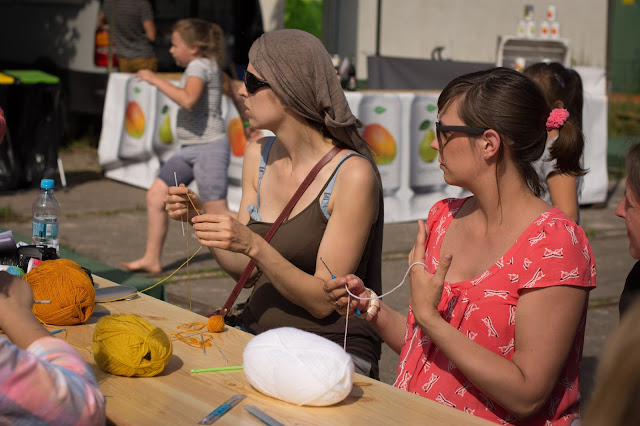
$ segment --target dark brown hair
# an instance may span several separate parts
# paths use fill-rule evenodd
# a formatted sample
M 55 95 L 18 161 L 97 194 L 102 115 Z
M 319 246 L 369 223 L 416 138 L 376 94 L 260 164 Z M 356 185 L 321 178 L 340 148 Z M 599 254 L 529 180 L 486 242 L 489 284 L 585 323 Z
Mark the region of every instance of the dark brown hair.
M 188 18 L 179 20 L 175 23 L 172 30 L 179 33 L 186 45 L 198 47 L 199 51 L 203 56 L 216 61 L 220 70 L 224 65 L 224 56 L 225 48 L 224 33 L 222 29 L 219 25 L 204 20 L 199 18 Z
M 541 194 L 542 188 L 532 163 L 542 156 L 546 141 L 546 123 L 550 110 L 540 89 L 533 81 L 514 70 L 506 68 L 494 68 L 489 70 L 477 72 L 461 76 L 451 81 L 442 92 L 438 100 L 439 111 L 444 111 L 454 101 L 458 100 L 458 114 L 466 125 L 493 129 L 499 134 L 502 141 L 497 155 L 496 182 L 505 155 L 509 155 L 523 178 L 536 195 Z M 505 144 L 508 148 L 505 153 Z
M 549 108 L 553 109 L 557 101 L 561 101 L 570 114 L 569 118 L 559 130 L 558 138 L 549 149 L 552 159 L 556 160 L 556 172 L 574 176 L 580 176 L 586 173 L 580 163 L 584 148 L 584 137 L 582 131 L 583 89 L 581 77 L 576 71 L 554 62 L 550 63 L 541 62 L 530 65 L 523 70 L 523 74 L 535 81 L 541 88 L 546 98 Z
M 633 143 L 629 148 L 627 152 L 626 159 L 626 166 L 627 178 L 636 196 L 640 196 L 640 143 Z

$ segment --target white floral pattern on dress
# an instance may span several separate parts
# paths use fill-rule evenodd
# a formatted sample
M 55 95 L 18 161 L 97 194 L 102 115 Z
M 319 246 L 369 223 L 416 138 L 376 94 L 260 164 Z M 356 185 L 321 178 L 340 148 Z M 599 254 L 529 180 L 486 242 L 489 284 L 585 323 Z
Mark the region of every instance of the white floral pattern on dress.
M 515 345 L 516 309 L 521 290 L 529 288 L 540 288 L 559 285 L 569 285 L 591 289 L 595 287 L 596 268 L 592 252 L 583 230 L 556 207 L 539 216 L 523 233 L 509 250 L 486 271 L 473 279 L 457 283 L 445 283 L 446 288 L 438 307 L 442 317 L 471 340 L 499 355 L 510 360 L 517 349 Z M 497 423 L 508 424 L 534 424 L 567 425 L 579 416 L 579 370 L 582 358 L 586 309 L 574 342 L 572 352 L 547 403 L 533 418 L 521 422 L 479 390 L 461 373 L 417 325 L 410 306 L 404 343 L 402 347 L 395 386 Z M 466 199 L 447 199 L 436 203 L 430 211 L 427 223 L 430 237 L 426 243 L 425 262 L 430 273 L 434 273 L 440 258 L 440 245 L 455 215 Z

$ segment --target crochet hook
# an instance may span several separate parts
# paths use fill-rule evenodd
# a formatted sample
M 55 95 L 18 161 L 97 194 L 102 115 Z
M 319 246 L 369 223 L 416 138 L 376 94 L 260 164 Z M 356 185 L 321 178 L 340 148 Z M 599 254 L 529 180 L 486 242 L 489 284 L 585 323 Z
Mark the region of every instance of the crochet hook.
M 197 369 L 193 369 L 192 368 L 191 373 L 195 373 L 214 372 L 223 371 L 236 370 L 243 369 L 243 366 L 239 365 L 241 366 L 231 366 L 217 367 L 209 368 Z
M 321 256 L 320 258 L 321 262 L 322 262 L 327 270 L 331 275 L 331 278 L 333 279 L 337 278 L 336 277 L 331 271 L 328 266 L 325 262 Z M 357 316 L 361 315 L 361 313 L 356 307 L 355 310 Z

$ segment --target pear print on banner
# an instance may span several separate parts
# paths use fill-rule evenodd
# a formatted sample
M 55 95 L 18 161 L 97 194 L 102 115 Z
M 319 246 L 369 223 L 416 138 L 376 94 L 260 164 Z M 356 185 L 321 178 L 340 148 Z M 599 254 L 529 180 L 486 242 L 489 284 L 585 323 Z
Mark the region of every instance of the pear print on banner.
M 439 166 L 438 151 L 430 146 L 436 138 L 435 125 L 437 118 L 437 94 L 416 94 L 411 106 L 410 135 L 410 188 L 416 193 L 439 191 L 443 190 L 446 184 Z
M 156 119 L 154 123 L 154 133 L 152 146 L 155 153 L 159 158 L 161 162 L 165 162 L 175 153 L 179 146 L 176 127 L 177 123 L 177 117 L 178 105 L 160 91 L 156 90 L 157 100 L 155 104 L 156 111 L 155 112 Z

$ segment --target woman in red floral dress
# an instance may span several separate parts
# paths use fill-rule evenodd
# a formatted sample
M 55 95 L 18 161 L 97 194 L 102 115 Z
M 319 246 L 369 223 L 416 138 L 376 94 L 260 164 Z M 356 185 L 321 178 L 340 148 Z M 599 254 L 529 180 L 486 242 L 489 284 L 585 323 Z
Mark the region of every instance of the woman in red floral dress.
M 457 77 L 441 93 L 438 104 L 437 140 L 431 145 L 439 151 L 439 162 L 447 183 L 469 189 L 473 197 L 441 200 L 430 209 L 426 223 L 419 221 L 417 238 L 410 256 L 411 297 L 408 315 L 394 311 L 381 301 L 366 299 L 373 296 L 361 280 L 351 275 L 331 281 L 325 287 L 326 294 L 340 306 L 348 306 L 346 287 L 361 300 L 352 298 L 349 307 L 338 310 L 343 314 L 361 311 L 392 349 L 400 354 L 395 386 L 477 416 L 505 424 L 570 425 L 579 419 L 580 402 L 579 379 L 589 290 L 595 288 L 595 261 L 587 239 L 582 229 L 564 213 L 539 198 L 540 184 L 531 163 L 543 154 L 549 124 L 555 125 L 560 113 L 549 110 L 543 95 L 533 82 L 516 71 L 499 68 Z M 572 123 L 561 123 L 559 135 L 562 139 L 564 127 Z

